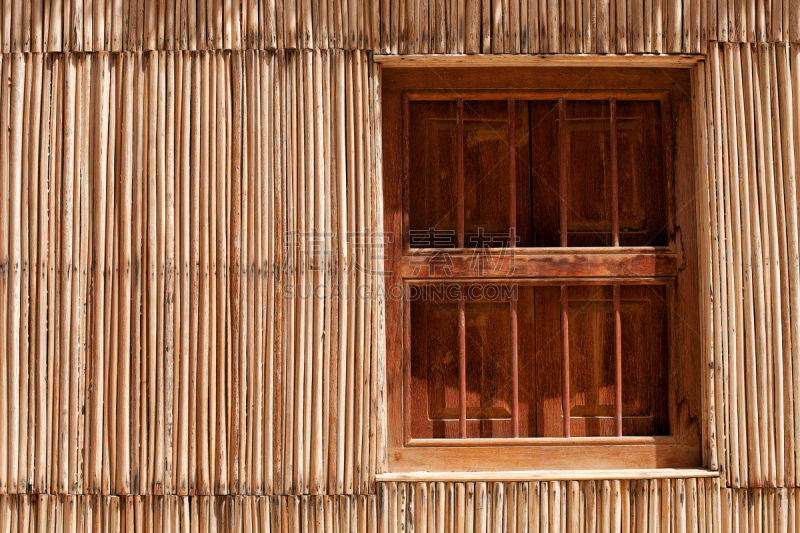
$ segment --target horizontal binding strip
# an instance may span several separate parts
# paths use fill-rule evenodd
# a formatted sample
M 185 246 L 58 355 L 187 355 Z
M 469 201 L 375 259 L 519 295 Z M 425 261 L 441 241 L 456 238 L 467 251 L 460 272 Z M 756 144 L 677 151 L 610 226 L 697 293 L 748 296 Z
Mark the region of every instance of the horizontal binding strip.
M 528 471 L 482 472 L 416 472 L 376 474 L 376 482 L 468 482 L 491 481 L 540 481 L 581 480 L 668 479 L 699 478 L 709 478 L 719 476 L 719 472 L 705 469 L 679 469 L 666 468 L 662 469 L 590 470 L 542 470 Z
M 377 63 L 381 63 L 385 67 L 480 67 L 517 66 L 521 67 L 542 66 L 570 66 L 574 67 L 587 66 L 607 66 L 681 68 L 690 68 L 703 61 L 705 56 L 701 55 L 619 54 L 600 55 L 590 54 L 549 54 L 527 55 L 505 54 L 446 54 L 428 55 L 424 54 L 396 55 L 375 54 L 372 59 Z

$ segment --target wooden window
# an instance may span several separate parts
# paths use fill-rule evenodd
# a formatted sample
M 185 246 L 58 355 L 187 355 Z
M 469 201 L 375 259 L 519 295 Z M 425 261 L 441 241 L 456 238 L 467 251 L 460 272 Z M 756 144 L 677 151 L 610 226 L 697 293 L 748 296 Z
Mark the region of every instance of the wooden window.
M 692 134 L 688 71 L 657 69 L 385 69 L 383 111 L 386 229 L 391 235 L 388 260 L 392 275 L 387 284 L 389 434 L 390 470 L 522 470 L 540 468 L 650 468 L 700 465 L 699 355 Z

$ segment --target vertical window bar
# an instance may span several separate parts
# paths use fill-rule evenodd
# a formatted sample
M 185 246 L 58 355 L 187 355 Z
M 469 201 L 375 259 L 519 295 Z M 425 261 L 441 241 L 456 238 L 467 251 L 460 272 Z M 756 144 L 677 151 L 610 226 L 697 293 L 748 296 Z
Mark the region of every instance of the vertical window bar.
M 567 247 L 567 145 L 566 116 L 566 105 L 565 98 L 561 97 L 559 101 L 559 156 L 560 161 L 559 188 L 559 215 L 560 243 L 562 247 Z M 569 367 L 569 342 L 568 319 L 568 289 L 566 285 L 561 285 L 561 331 L 562 365 L 562 392 L 563 430 L 565 439 L 570 437 L 570 397 L 569 386 L 570 382 Z
M 619 212 L 618 169 L 617 132 L 617 119 L 616 98 L 610 99 L 610 144 L 611 152 L 612 182 L 611 186 L 612 194 L 612 244 L 615 248 L 619 246 Z
M 511 310 L 511 333 L 512 351 L 511 355 L 512 389 L 512 434 L 514 438 L 519 438 L 519 406 L 518 383 L 518 347 L 517 300 L 516 292 L 512 295 L 510 304 Z
M 614 317 L 615 395 L 615 418 L 614 427 L 616 436 L 622 436 L 622 363 L 620 297 L 620 286 L 615 284 L 613 288 L 614 304 Z M 618 165 L 617 132 L 617 100 L 613 97 L 610 101 L 610 137 L 612 172 L 612 243 L 614 247 L 619 247 L 619 188 Z
M 458 197 L 457 222 L 457 246 L 462 249 L 465 244 L 465 215 L 464 184 L 465 180 L 464 173 L 464 98 L 459 98 L 457 104 L 457 193 Z M 466 336 L 465 313 L 465 301 L 462 289 L 459 299 L 459 316 L 458 320 L 459 330 L 459 434 L 461 438 L 466 438 Z
M 569 363 L 569 342 L 568 319 L 568 288 L 565 284 L 561 286 L 561 337 L 562 359 L 562 396 L 563 424 L 564 438 L 570 437 L 570 386 Z
M 559 187 L 559 218 L 560 240 L 560 247 L 567 247 L 567 211 L 568 207 L 567 202 L 567 142 L 566 119 L 566 107 L 565 98 L 559 98 L 559 146 L 560 164 Z
M 509 161 L 510 208 L 509 244 L 513 249 L 516 244 L 516 198 L 517 194 L 516 187 L 516 133 L 515 98 L 508 98 L 508 119 Z
M 621 342 L 621 326 L 620 303 L 620 285 L 613 285 L 614 307 L 614 319 L 615 367 L 615 422 L 614 424 L 616 436 L 622 436 L 622 365 Z
M 465 218 L 464 184 L 465 180 L 464 173 L 464 102 L 463 98 L 459 98 L 457 102 L 457 203 L 457 248 L 464 248 Z
M 516 244 L 516 132 L 515 98 L 508 98 L 509 160 L 510 208 L 509 248 L 515 248 Z M 519 437 L 518 358 L 517 313 L 517 305 L 516 294 L 514 294 L 510 302 L 511 336 L 511 362 L 512 384 L 512 434 L 515 439 Z M 510 260 L 514 261 L 512 256 Z
M 463 286 L 459 299 L 459 316 L 458 320 L 459 330 L 459 422 L 459 432 L 460 438 L 466 438 L 466 413 L 467 409 L 466 402 L 466 343 L 465 310 L 465 300 L 463 292 Z

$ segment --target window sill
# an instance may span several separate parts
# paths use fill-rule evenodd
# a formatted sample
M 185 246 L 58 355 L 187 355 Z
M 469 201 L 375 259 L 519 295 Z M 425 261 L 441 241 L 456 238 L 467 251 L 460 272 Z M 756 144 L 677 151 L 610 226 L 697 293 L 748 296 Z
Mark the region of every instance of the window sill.
M 504 481 L 575 481 L 605 479 L 612 480 L 645 479 L 709 478 L 719 476 L 719 472 L 700 468 L 660 468 L 658 469 L 621 469 L 599 470 L 540 470 L 518 471 L 432 472 L 401 472 L 380 474 L 376 474 L 376 481 L 381 482 L 481 482 Z
M 430 472 L 439 473 L 451 471 L 464 473 L 489 471 L 499 473 L 537 471 L 561 472 L 562 480 L 567 471 L 597 471 L 599 464 L 603 466 L 602 470 L 619 472 L 672 470 L 695 469 L 702 467 L 702 456 L 699 444 L 680 443 L 666 444 L 642 444 L 588 445 L 584 443 L 566 446 L 560 445 L 521 446 L 507 447 L 503 446 L 461 447 L 390 447 L 388 451 L 388 471 L 401 474 L 420 472 Z
M 557 437 L 550 438 L 546 437 L 524 438 L 468 438 L 410 439 L 405 443 L 405 447 L 421 447 L 425 448 L 438 447 L 467 448 L 484 447 L 488 445 L 496 447 L 549 446 L 611 446 L 634 445 L 665 445 L 678 443 L 674 436 L 625 436 L 621 437 L 573 437 L 569 438 Z

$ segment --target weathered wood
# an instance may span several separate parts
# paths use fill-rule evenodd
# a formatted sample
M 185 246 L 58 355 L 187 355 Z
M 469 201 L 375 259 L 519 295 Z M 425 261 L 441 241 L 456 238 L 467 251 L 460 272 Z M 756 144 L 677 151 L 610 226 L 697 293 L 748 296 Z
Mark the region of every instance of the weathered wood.
M 245 3 L 238 15 L 230 2 L 53 1 L 3 3 L 0 105 L 0 260 L 5 260 L 0 292 L 0 374 L 8 392 L 0 416 L 9 430 L 0 436 L 0 491 L 54 493 L 0 496 L 3 529 L 108 528 L 226 528 L 228 513 L 244 527 L 382 529 L 385 517 L 380 496 L 322 496 L 329 493 L 380 494 L 386 479 L 403 485 L 405 526 L 415 529 L 504 525 L 507 529 L 572 524 L 588 530 L 622 530 L 625 506 L 628 526 L 665 529 L 684 513 L 686 529 L 786 528 L 797 521 L 797 493 L 794 484 L 797 411 L 795 225 L 797 108 L 792 95 L 800 84 L 797 46 L 773 42 L 723 44 L 732 36 L 750 41 L 793 40 L 796 5 L 752 2 L 575 2 L 575 34 L 565 28 L 570 15 L 554 2 L 488 2 L 489 25 L 481 26 L 481 2 L 419 2 L 356 3 Z M 695 82 L 678 86 L 694 90 L 694 162 L 705 187 L 691 209 L 708 209 L 700 231 L 681 229 L 711 251 L 703 258 L 701 341 L 707 344 L 695 384 L 705 402 L 700 416 L 706 465 L 723 477 L 703 470 L 529 471 L 530 455 L 518 460 L 519 470 L 491 472 L 492 452 L 473 473 L 395 472 L 397 448 L 387 441 L 395 423 L 387 414 L 387 375 L 396 377 L 385 351 L 400 317 L 379 297 L 355 300 L 357 284 L 382 295 L 382 251 L 373 247 L 391 207 L 383 175 L 402 163 L 381 146 L 398 136 L 400 125 L 386 124 L 390 71 L 403 66 L 517 67 L 548 66 L 602 67 L 695 68 Z M 599 266 L 612 283 L 614 265 L 635 270 L 645 283 L 683 270 L 680 251 L 652 248 L 641 261 L 630 252 L 592 251 L 578 262 L 560 251 L 540 251 L 521 275 L 538 279 L 567 272 L 577 286 Z M 686 457 L 662 442 L 630 441 L 617 454 L 659 450 L 643 464 L 686 466 Z M 710 54 L 655 56 L 662 27 L 675 27 L 685 52 L 706 52 L 706 29 Z M 597 442 L 576 442 L 548 459 L 558 466 L 592 466 L 570 455 L 595 450 Z M 337 289 L 302 303 L 284 289 L 321 285 Z M 301 272 L 299 259 L 321 240 L 317 253 L 336 258 Z M 456 453 L 411 451 L 409 459 L 422 470 L 437 453 L 453 464 Z M 414 83 L 442 85 L 428 68 L 405 72 Z M 386 53 L 403 44 L 411 56 L 371 56 L 374 43 Z M 635 51 L 640 10 L 645 53 L 634 57 L 623 50 Z M 511 58 L 512 54 L 584 50 L 581 54 Z M 406 259 L 386 257 L 388 269 L 411 269 Z M 260 494 L 314 493 L 289 502 L 283 494 L 266 502 Z M 639 480 L 627 493 L 613 477 L 623 475 Z M 229 50 L 196 54 L 163 48 L 221 48 Z M 453 253 L 456 269 L 467 269 L 466 254 Z M 402 14 L 392 45 L 391 12 Z M 476 54 L 483 46 L 502 52 L 489 57 Z M 444 57 L 417 56 L 432 47 Z M 42 47 L 65 55 L 37 55 Z
M 132 218 L 133 164 L 133 143 L 131 138 L 131 142 L 123 141 L 121 158 L 120 175 L 120 276 L 119 323 L 121 330 L 119 350 L 118 377 L 118 392 L 119 396 L 117 418 L 121 422 L 117 424 L 115 437 L 118 453 L 116 464 L 116 484 L 115 491 L 119 494 L 129 494 L 131 490 L 131 447 L 131 426 L 128 422 L 131 418 L 131 344 L 130 327 L 132 316 L 130 303 L 131 299 L 132 263 L 132 230 L 130 222 Z M 122 109 L 122 133 L 127 138 L 132 137 L 134 124 L 133 110 L 134 106 L 133 84 L 135 64 L 133 55 L 125 55 L 123 64 Z

